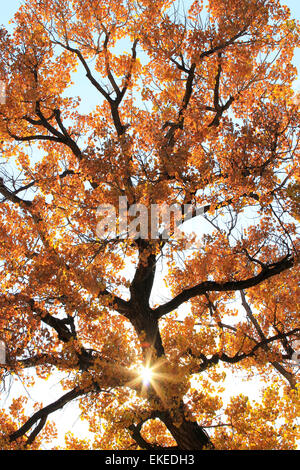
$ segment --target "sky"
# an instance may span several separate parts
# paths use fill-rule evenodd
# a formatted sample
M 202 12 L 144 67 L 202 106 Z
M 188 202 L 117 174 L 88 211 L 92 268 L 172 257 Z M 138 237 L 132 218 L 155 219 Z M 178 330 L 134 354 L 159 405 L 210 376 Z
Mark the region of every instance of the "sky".
M 57 419 L 63 426 L 62 431 L 69 430 L 74 431 L 77 436 L 81 430 L 81 434 L 85 434 L 87 429 L 83 422 L 79 420 L 79 414 L 75 412 L 71 406 L 68 406 L 63 410 L 56 413 Z M 22 0 L 0 0 L 0 25 L 4 25 L 7 29 L 11 30 L 12 25 L 9 25 L 9 21 L 22 3 Z M 44 400 L 46 398 L 47 403 L 58 399 L 56 383 L 60 382 L 57 377 L 49 388 L 49 382 L 40 385 L 42 387 L 37 390 L 29 390 L 30 398 L 33 402 L 40 401 L 41 392 Z M 286 5 L 290 8 L 292 18 L 300 20 L 300 0 L 282 0 L 281 3 Z M 249 383 L 239 383 L 239 391 L 247 394 L 251 392 L 251 387 Z M 295 54 L 293 63 L 298 69 L 300 76 L 300 50 L 298 49 Z M 23 395 L 27 393 L 22 387 L 21 383 L 18 383 L 17 390 Z M 299 78 L 295 86 L 295 91 L 300 91 L 300 81 Z M 236 387 L 237 383 L 234 382 L 234 378 L 230 378 L 232 386 Z M 1 399 L 0 403 L 0 407 L 6 404 Z M 92 99 L 91 103 L 96 103 Z M 89 94 L 88 98 L 92 98 Z M 89 90 L 92 87 L 88 87 Z

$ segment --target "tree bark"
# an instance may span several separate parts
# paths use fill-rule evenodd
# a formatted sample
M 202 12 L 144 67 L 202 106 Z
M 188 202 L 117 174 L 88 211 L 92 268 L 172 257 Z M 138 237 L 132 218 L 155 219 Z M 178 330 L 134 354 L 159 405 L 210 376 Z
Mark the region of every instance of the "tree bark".
M 197 422 L 187 420 L 182 409 L 181 414 L 181 421 L 180 425 L 176 425 L 168 413 L 162 415 L 160 419 L 162 420 L 173 437 L 177 443 L 178 449 L 183 450 L 194 450 L 213 449 L 214 447 L 210 440 L 209 436 L 203 428 L 197 424 Z

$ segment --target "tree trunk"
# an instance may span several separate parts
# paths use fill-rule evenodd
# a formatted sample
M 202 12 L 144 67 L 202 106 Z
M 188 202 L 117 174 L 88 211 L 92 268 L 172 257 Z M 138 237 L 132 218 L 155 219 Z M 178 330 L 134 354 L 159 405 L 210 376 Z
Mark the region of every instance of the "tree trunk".
M 164 350 L 160 334 L 159 329 L 158 321 L 149 307 L 145 307 L 139 300 L 130 301 L 130 306 L 133 313 L 128 314 L 127 316 L 133 325 L 138 335 L 145 334 L 145 341 L 155 348 L 158 357 L 164 356 Z
M 164 423 L 171 434 L 176 441 L 178 446 L 178 449 L 183 450 L 194 450 L 213 449 L 214 447 L 210 440 L 209 436 L 202 427 L 195 422 L 189 421 L 187 420 L 182 412 L 181 423 L 179 426 L 174 424 L 168 413 L 161 417 L 161 419 Z

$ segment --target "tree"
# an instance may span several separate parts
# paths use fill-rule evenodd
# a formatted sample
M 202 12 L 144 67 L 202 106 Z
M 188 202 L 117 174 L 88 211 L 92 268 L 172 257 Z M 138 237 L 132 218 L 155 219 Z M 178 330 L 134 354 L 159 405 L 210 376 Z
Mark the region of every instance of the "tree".
M 8 412 L 2 409 L 0 439 L 2 449 L 38 449 L 56 437 L 51 414 L 72 401 L 78 403 L 94 437 L 90 441 L 67 434 L 65 449 L 295 449 L 299 435 L 295 422 L 299 409 L 297 346 L 300 330 L 297 314 L 299 263 L 297 230 L 299 171 L 299 125 L 298 100 L 292 88 L 297 69 L 292 65 L 293 51 L 299 40 L 299 27 L 286 6 L 275 0 L 217 0 L 186 2 L 170 0 L 73 0 L 27 0 L 15 16 L 13 34 L 1 28 L 0 43 L 1 55 L 0 78 L 5 82 L 6 100 L 0 106 L 1 164 L 1 294 L 0 335 L 6 349 L 1 371 L 2 382 L 16 374 L 27 387 L 54 374 L 63 374 L 62 393 L 52 404 L 39 402 L 30 412 L 24 397 L 14 400 Z M 142 207 L 149 210 L 161 205 L 193 208 L 190 214 L 195 233 L 174 237 L 178 221 L 171 218 L 167 233 L 162 227 L 155 238 L 147 225 L 149 216 L 139 217 Z M 127 215 L 139 235 L 107 230 L 104 238 L 97 230 L 107 214 L 98 208 L 115 208 L 117 229 L 121 225 L 120 198 L 126 202 Z M 235 373 L 236 379 L 258 377 L 261 395 L 255 403 L 243 394 L 238 395 L 225 379 L 226 374 Z M 83 73 L 79 86 L 82 101 L 74 96 L 71 85 Z M 87 113 L 81 110 L 86 99 L 95 104 Z M 223 386 L 232 399 L 223 400 Z M 204 217 L 195 217 L 200 206 Z

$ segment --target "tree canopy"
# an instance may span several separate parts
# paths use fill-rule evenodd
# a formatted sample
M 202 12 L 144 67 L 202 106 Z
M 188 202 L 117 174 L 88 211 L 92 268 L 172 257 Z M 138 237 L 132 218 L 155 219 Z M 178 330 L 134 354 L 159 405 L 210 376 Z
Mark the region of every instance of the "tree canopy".
M 0 410 L 0 443 L 2 450 L 52 448 L 56 433 L 55 412 L 74 401 L 89 424 L 90 435 L 83 438 L 67 432 L 62 449 L 162 450 L 167 449 L 296 449 L 299 433 L 296 421 L 299 411 L 299 223 L 299 97 L 292 86 L 298 73 L 292 62 L 295 47 L 299 46 L 299 27 L 286 6 L 276 0 L 212 0 L 204 1 L 154 0 L 25 0 L 13 19 L 13 32 L 0 28 L 0 78 L 5 85 L 5 100 L 0 105 L 0 196 L 1 265 L 0 316 L 0 339 L 6 350 L 0 369 L 3 390 L 11 377 L 18 377 L 27 389 L 53 376 L 62 377 L 61 394 L 50 404 L 44 396 L 31 409 L 25 395 L 14 399 L 9 408 Z M 167 236 L 162 227 L 155 238 L 148 225 L 149 214 L 141 219 L 140 212 L 165 205 L 192 208 L 183 237 L 175 237 L 176 221 L 171 220 Z M 120 198 L 125 201 L 128 218 L 139 234 L 133 238 L 128 230 L 100 236 L 101 208 L 116 208 L 116 228 L 121 224 Z M 257 399 L 236 392 L 234 384 L 244 379 L 257 379 Z

